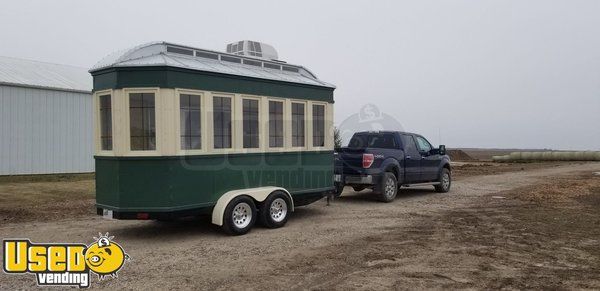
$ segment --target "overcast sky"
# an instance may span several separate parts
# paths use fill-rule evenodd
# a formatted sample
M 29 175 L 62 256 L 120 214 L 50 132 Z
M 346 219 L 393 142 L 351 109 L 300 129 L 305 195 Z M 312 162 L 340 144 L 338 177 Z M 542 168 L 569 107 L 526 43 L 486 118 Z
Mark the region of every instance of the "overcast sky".
M 406 130 L 424 134 L 434 144 L 441 142 L 451 147 L 586 149 L 600 150 L 600 1 L 523 1 L 335 1 L 94 1 L 28 1 L 2 1 L 0 12 L 0 55 L 89 67 L 111 52 L 150 41 L 163 40 L 202 48 L 225 51 L 225 43 L 247 39 L 269 43 L 277 49 L 281 60 L 306 66 L 322 80 L 335 84 L 335 117 L 337 125 L 369 102 L 399 121 Z

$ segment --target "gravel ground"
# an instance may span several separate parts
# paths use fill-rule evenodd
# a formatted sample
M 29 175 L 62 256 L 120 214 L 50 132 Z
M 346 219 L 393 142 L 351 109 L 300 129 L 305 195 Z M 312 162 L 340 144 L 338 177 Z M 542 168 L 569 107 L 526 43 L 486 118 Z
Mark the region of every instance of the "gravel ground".
M 3 223 L 0 227 L 0 238 L 26 237 L 35 242 L 90 242 L 98 232 L 109 232 L 122 245 L 132 258 L 119 273 L 119 278 L 92 282 L 92 288 L 149 289 L 337 289 L 492 288 L 600 288 L 600 260 L 597 252 L 599 235 L 594 231 L 554 229 L 551 217 L 578 218 L 578 223 L 598 229 L 598 208 L 592 207 L 600 194 L 592 190 L 589 195 L 574 200 L 590 201 L 593 211 L 569 206 L 532 206 L 530 199 L 514 199 L 515 191 L 527 191 L 534 185 L 547 185 L 550 178 L 600 171 L 600 163 L 558 165 L 554 167 L 491 175 L 466 177 L 455 182 L 450 193 L 436 194 L 432 187 L 404 189 L 393 203 L 379 203 L 367 190 L 355 194 L 348 187 L 343 196 L 327 207 L 324 200 L 296 210 L 284 228 L 272 230 L 258 227 L 245 236 L 233 237 L 222 235 L 208 220 L 163 223 L 150 221 L 117 221 L 88 216 L 50 221 L 39 220 Z M 33 275 L 9 275 L 1 273 L 0 278 L 1 289 L 16 289 L 36 287 Z M 523 216 L 528 210 L 534 216 Z M 588 213 L 589 217 L 575 214 Z

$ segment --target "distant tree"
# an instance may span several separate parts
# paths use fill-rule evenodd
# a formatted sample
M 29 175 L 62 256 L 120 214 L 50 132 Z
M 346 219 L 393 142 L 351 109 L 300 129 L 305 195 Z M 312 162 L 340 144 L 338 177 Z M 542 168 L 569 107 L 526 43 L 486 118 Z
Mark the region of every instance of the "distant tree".
M 336 127 L 334 127 L 334 147 L 337 148 L 341 148 L 342 146 L 342 142 L 340 130 Z

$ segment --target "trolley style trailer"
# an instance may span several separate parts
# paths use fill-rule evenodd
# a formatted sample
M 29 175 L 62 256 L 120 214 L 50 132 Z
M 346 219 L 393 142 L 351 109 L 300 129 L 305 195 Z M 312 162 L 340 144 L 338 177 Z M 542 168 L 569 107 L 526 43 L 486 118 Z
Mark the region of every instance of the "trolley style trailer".
M 276 52 L 268 45 L 250 41 L 228 44 L 228 53 L 212 51 L 163 42 L 149 43 L 106 57 L 90 70 L 94 80 L 96 192 L 98 214 L 117 219 L 169 219 L 181 216 L 212 214 L 212 222 L 232 234 L 246 234 L 258 219 L 266 226 L 272 228 L 283 226 L 295 207 L 311 203 L 334 191 L 333 172 L 333 86 L 320 80 L 306 68 L 275 60 Z

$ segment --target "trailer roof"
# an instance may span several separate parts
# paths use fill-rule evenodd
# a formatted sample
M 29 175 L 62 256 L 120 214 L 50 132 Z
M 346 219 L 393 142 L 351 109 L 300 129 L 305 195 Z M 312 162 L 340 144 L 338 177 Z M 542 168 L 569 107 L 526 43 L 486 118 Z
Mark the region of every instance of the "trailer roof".
M 92 79 L 87 70 L 88 69 L 73 66 L 56 64 L 44 62 L 29 60 L 0 56 L 0 84 L 6 85 L 68 91 L 83 92 L 92 92 Z
M 335 86 L 320 80 L 314 74 L 304 67 L 275 60 L 269 60 L 220 52 L 164 42 L 150 42 L 122 51 L 116 52 L 106 57 L 96 64 L 89 72 L 93 73 L 105 69 L 116 67 L 140 67 L 163 66 L 175 67 L 207 72 L 249 77 L 279 81 L 312 85 L 324 87 L 335 88 Z

